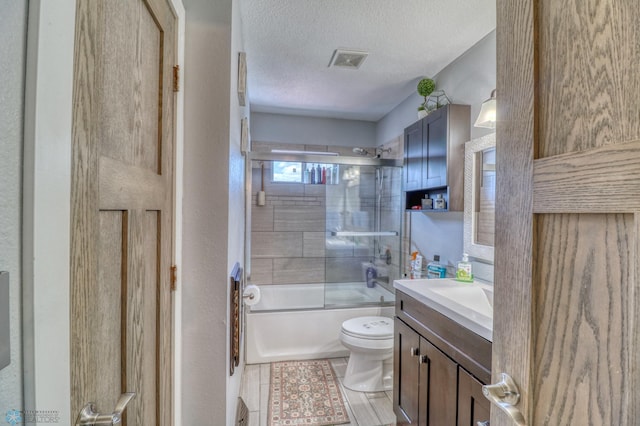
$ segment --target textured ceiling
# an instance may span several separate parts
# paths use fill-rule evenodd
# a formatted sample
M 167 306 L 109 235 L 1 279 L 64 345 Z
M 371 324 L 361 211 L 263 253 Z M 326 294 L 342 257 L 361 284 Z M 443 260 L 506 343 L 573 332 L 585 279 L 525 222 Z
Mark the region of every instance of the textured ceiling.
M 432 77 L 494 29 L 496 22 L 496 0 L 240 0 L 244 44 L 247 55 L 248 74 L 247 83 L 253 111 L 284 113 L 377 121 L 415 91 L 416 82 L 423 76 Z M 370 54 L 358 70 L 328 67 L 334 49 L 365 50 Z

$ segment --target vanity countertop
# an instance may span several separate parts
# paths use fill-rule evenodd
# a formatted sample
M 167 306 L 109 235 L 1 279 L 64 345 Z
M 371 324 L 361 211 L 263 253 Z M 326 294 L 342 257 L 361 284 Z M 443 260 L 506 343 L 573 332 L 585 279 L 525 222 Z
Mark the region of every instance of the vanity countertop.
M 447 317 L 486 339 L 492 342 L 493 318 L 493 286 L 476 281 L 472 283 L 463 283 L 450 278 L 441 279 L 406 279 L 394 281 L 394 287 L 420 302 L 441 313 Z

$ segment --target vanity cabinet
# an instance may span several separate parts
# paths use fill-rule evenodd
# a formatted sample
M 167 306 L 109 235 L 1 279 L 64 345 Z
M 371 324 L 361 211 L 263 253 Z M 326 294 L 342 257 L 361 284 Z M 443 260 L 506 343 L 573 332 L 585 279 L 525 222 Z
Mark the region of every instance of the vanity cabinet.
M 441 314 L 398 290 L 396 296 L 396 316 L 394 328 L 394 379 L 393 402 L 398 425 L 457 426 L 473 426 L 489 420 L 490 403 L 482 394 L 482 384 L 490 382 L 491 343 Z
M 405 155 L 404 162 L 403 189 L 406 195 L 405 204 L 407 209 L 421 205 L 421 201 L 426 195 L 430 198 L 434 198 L 441 193 L 447 202 L 447 211 L 462 211 L 464 194 L 464 143 L 470 139 L 470 107 L 466 105 L 449 104 L 434 111 L 425 117 L 406 128 L 404 133 Z
M 457 413 L 458 417 L 457 426 L 472 426 L 483 425 L 490 420 L 490 402 L 484 396 L 482 392 L 482 383 L 459 366 L 458 383 L 458 404 Z

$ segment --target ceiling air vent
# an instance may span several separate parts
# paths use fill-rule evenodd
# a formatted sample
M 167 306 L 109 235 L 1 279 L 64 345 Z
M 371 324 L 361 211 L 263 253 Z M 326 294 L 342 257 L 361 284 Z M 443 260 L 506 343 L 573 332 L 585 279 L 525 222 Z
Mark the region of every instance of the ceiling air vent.
M 354 50 L 350 50 L 336 49 L 334 52 L 328 67 L 340 67 L 352 69 L 358 69 L 362 64 L 368 55 L 368 52 Z

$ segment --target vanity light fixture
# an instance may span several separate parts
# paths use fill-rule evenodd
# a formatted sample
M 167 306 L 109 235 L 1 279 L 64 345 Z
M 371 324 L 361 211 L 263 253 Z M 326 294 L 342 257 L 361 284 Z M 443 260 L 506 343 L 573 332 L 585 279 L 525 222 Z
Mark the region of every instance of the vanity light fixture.
M 480 127 L 494 129 L 496 126 L 496 89 L 493 89 L 491 93 L 491 97 L 482 103 L 480 112 L 477 119 L 474 124 L 475 127 Z

